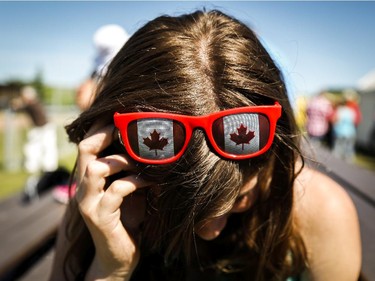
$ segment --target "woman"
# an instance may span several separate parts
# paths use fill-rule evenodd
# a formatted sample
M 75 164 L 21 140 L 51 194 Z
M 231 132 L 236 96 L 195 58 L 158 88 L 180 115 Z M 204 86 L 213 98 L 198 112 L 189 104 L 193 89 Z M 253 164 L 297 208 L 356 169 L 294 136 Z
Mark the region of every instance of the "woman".
M 348 196 L 337 184 L 321 174 L 304 167 L 295 122 L 280 71 L 252 31 L 240 22 L 218 11 L 197 12 L 178 17 L 162 16 L 146 24 L 131 37 L 110 64 L 91 107 L 67 128 L 70 139 L 78 144 L 79 152 L 75 177 L 78 184 L 77 194 L 71 201 L 60 230 L 51 280 L 285 280 L 304 276 L 313 280 L 356 280 L 360 267 L 360 247 L 358 223 L 355 210 Z

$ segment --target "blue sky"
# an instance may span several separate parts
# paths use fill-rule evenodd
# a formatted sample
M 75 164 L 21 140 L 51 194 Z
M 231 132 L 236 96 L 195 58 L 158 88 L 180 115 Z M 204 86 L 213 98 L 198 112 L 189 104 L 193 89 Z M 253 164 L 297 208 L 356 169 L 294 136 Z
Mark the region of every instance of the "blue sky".
M 289 88 L 292 94 L 313 94 L 325 88 L 356 87 L 358 80 L 375 68 L 375 2 L 305 2 L 294 1 L 288 2 L 278 1 L 272 2 L 238 1 L 197 2 L 189 1 L 133 1 L 100 2 L 96 1 L 70 2 L 61 1 L 39 2 L 28 1 L 24 2 L 0 2 L 0 83 L 15 78 L 32 79 L 38 70 L 42 71 L 46 82 L 55 86 L 76 87 L 91 71 L 95 54 L 91 36 L 101 25 L 113 23 L 121 25 L 131 34 L 146 22 L 161 14 L 177 15 L 205 7 L 209 9 L 216 8 L 236 17 L 251 26 L 267 46 L 282 67 Z

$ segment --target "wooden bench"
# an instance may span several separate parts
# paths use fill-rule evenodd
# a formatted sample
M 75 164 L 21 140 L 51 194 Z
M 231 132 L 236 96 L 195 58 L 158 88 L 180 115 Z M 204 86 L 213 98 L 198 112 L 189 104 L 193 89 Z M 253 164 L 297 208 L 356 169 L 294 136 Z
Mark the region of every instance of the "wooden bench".
M 62 218 L 66 206 L 54 201 L 51 192 L 47 192 L 38 199 L 27 204 L 21 202 L 21 195 L 14 196 L 5 200 L 0 203 L 0 279 L 1 281 L 20 280 L 39 280 L 37 281 L 47 280 L 49 272 L 44 270 L 42 278 L 36 278 L 35 274 L 27 277 L 31 269 L 40 262 L 53 247 L 56 236 L 58 226 Z M 53 259 L 50 258 L 49 265 Z
M 361 168 L 353 164 L 348 163 L 335 157 L 328 149 L 320 145 L 318 146 L 305 146 L 305 151 L 308 156 L 308 162 L 316 168 L 329 176 L 341 184 L 351 197 L 357 209 L 361 231 L 362 253 L 362 280 L 375 281 L 375 172 Z

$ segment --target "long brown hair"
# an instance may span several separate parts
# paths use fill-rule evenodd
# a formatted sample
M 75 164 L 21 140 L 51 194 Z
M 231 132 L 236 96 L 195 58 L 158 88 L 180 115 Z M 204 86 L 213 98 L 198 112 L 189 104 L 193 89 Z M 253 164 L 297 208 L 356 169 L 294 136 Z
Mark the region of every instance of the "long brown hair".
M 262 156 L 244 161 L 230 161 L 222 159 L 212 152 L 202 132 L 196 131 L 186 153 L 177 163 L 155 166 L 139 165 L 138 173 L 156 183 L 156 187 L 148 192 L 148 214 L 143 226 L 141 260 L 132 280 L 177 280 L 178 273 L 185 277 L 203 270 L 212 276 L 226 275 L 233 280 L 279 280 L 298 273 L 304 269 L 306 257 L 304 245 L 292 218 L 293 196 L 293 185 L 296 175 L 295 164 L 300 155 L 296 126 L 281 72 L 252 30 L 237 20 L 218 11 L 199 11 L 177 17 L 161 16 L 151 21 L 141 28 L 131 37 L 108 67 L 108 71 L 98 88 L 96 97 L 91 107 L 80 115 L 67 129 L 70 140 L 78 144 L 92 124 L 99 119 L 112 123 L 113 112 L 156 111 L 173 112 L 190 115 L 201 115 L 238 106 L 272 104 L 277 101 L 282 105 L 283 111 L 277 125 L 275 140 L 270 150 Z M 66 235 L 71 242 L 70 250 L 65 260 L 65 268 L 76 276 L 86 273 L 94 254 L 94 246 L 77 208 L 77 204 L 73 198 L 69 207 L 70 220 Z M 202 241 L 194 234 L 194 226 L 207 219 L 221 215 L 229 211 L 245 182 L 256 174 L 258 195 L 255 203 L 249 211 L 231 216 L 222 234 L 211 242 Z

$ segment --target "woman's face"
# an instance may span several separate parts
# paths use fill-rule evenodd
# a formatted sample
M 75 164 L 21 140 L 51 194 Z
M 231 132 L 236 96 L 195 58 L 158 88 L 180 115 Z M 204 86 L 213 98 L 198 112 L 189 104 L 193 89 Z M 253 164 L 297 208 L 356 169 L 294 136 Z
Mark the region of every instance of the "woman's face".
M 239 195 L 236 200 L 229 212 L 219 217 L 209 219 L 197 225 L 195 232 L 199 237 L 205 240 L 212 240 L 219 236 L 221 232 L 225 227 L 229 216 L 233 213 L 239 213 L 247 211 L 252 205 L 256 198 L 256 190 L 257 176 L 255 176 L 246 183 L 242 188 Z

